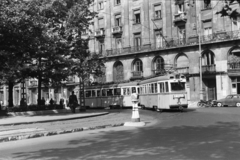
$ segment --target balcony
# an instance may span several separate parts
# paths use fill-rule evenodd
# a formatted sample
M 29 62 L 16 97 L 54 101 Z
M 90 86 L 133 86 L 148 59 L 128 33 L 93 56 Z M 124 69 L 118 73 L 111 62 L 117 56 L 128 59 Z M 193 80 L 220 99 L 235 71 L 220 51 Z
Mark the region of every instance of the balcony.
M 116 26 L 112 28 L 112 33 L 113 35 L 122 34 L 122 26 Z
M 132 71 L 132 77 L 130 78 L 131 80 L 142 79 L 143 77 L 143 72 L 141 71 Z
M 166 74 L 166 70 L 164 69 L 159 69 L 155 70 L 152 70 L 154 75 L 158 75 L 161 76 Z
M 102 29 L 98 29 L 100 30 L 95 31 L 95 37 L 98 38 L 106 36 L 105 35 L 104 30 Z
M 175 14 L 174 17 L 174 22 L 175 24 L 183 22 L 184 23 L 186 23 L 187 19 L 186 12 L 182 12 L 182 13 Z
M 192 46 L 200 44 L 199 43 L 197 34 L 193 36 L 188 38 L 188 40 L 184 38 L 178 39 L 167 39 L 167 41 L 162 40 L 161 44 L 159 44 L 153 43 L 149 45 L 151 46 L 147 48 L 143 46 L 130 46 L 125 48 L 121 48 L 104 51 L 103 50 L 104 54 L 106 51 L 106 55 L 104 56 L 111 56 L 124 55 L 138 52 L 153 51 L 157 51 L 161 50 L 172 49 L 182 47 Z M 237 30 L 235 31 L 224 32 L 224 31 L 214 33 L 209 35 L 203 35 L 201 38 L 201 44 L 205 44 L 223 42 L 236 40 L 240 40 L 240 30 Z
M 240 62 L 234 62 L 232 63 L 228 63 L 228 74 L 231 75 L 237 75 L 235 74 L 239 75 L 240 73 Z
M 202 66 L 202 73 L 206 74 L 215 73 L 216 71 L 216 65 L 214 64 L 210 65 L 208 65 Z
M 189 67 L 176 67 L 175 69 L 178 74 L 189 74 Z

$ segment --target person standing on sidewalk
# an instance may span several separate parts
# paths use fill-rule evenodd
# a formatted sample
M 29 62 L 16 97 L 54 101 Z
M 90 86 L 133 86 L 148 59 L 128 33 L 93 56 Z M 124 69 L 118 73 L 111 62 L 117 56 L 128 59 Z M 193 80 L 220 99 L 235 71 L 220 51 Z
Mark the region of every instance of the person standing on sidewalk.
M 75 109 L 78 103 L 76 95 L 75 96 L 74 91 L 72 91 L 72 95 L 69 96 L 69 105 L 72 111 L 72 113 L 75 113 Z

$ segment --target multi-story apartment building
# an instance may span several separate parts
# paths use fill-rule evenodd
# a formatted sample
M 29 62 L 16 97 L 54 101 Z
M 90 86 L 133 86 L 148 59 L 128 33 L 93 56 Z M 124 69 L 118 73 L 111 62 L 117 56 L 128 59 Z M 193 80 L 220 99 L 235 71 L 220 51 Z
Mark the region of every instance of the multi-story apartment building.
M 198 1 L 200 0 L 95 0 L 89 8 L 98 13 L 92 22 L 89 34 L 89 48 L 92 53 L 100 54 L 102 58 L 106 59 L 106 76 L 101 79 L 107 82 L 116 82 L 130 80 L 134 80 L 157 75 L 161 76 L 167 72 L 171 72 L 185 74 L 188 78 L 188 83 L 187 88 L 189 92 L 189 101 L 199 101 L 201 92 L 204 99 L 219 99 L 231 93 L 236 93 L 240 94 L 240 29 L 240 19 L 237 18 L 233 19 L 216 14 L 225 5 L 224 1 L 206 0 Z M 70 82 L 67 89 L 52 90 L 46 89 L 46 98 L 55 97 L 57 92 L 60 96 L 68 97 L 69 91 L 74 89 L 75 84 Z M 30 95 L 28 99 L 29 103 L 36 103 L 36 98 L 31 94 L 36 92 L 36 86 L 30 85 L 28 93 Z M 4 100 L 3 92 L 4 88 L 0 88 L 0 98 Z M 235 8 L 239 7 L 239 3 L 234 3 L 229 6 Z
M 198 101 L 200 97 L 201 92 L 204 99 L 219 99 L 231 93 L 240 93 L 240 63 L 239 59 L 240 53 L 239 41 L 240 37 L 240 23 L 239 19 L 232 19 L 216 14 L 225 5 L 224 1 L 204 0 L 205 1 L 191 0 L 95 0 L 90 8 L 99 14 L 93 21 L 93 26 L 91 26 L 92 33 L 90 37 L 90 47 L 91 51 L 100 54 L 107 60 L 105 65 L 106 69 L 106 82 L 138 79 L 155 75 L 160 75 L 167 71 L 171 70 L 177 73 L 184 73 L 188 78 L 188 89 L 190 93 L 189 101 Z M 230 7 L 235 8 L 239 7 L 238 3 L 230 4 Z M 202 83 L 202 89 L 200 89 L 200 83 Z M 199 39 L 198 35 L 200 35 L 200 45 Z

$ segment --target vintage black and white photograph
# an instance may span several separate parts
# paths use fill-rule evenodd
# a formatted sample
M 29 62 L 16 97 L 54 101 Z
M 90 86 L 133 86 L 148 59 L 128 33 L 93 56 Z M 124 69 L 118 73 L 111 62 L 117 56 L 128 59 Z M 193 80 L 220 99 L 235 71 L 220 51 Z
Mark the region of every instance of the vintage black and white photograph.
M 240 160 L 240 4 L 240 0 L 0 0 L 0 160 Z

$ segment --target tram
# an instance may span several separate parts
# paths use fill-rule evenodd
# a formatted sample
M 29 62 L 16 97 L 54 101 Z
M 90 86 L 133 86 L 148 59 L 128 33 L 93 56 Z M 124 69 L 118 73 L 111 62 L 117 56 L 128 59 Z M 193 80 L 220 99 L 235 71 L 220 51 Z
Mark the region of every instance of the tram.
M 186 84 L 186 78 L 184 75 L 176 74 L 170 74 L 168 75 L 156 77 L 141 81 L 139 84 L 139 91 L 140 89 L 139 97 L 140 105 L 144 108 L 150 108 L 157 111 L 161 111 L 165 109 L 178 109 L 183 110 L 183 109 L 188 107 L 187 93 Z
M 127 83 L 124 83 L 107 85 L 103 85 L 89 86 L 85 87 L 85 105 L 90 108 L 102 108 L 102 107 L 106 108 L 110 107 L 111 108 L 127 108 L 132 106 L 131 98 L 131 94 L 134 93 L 138 93 L 139 91 L 138 86 L 138 82 L 131 82 Z

